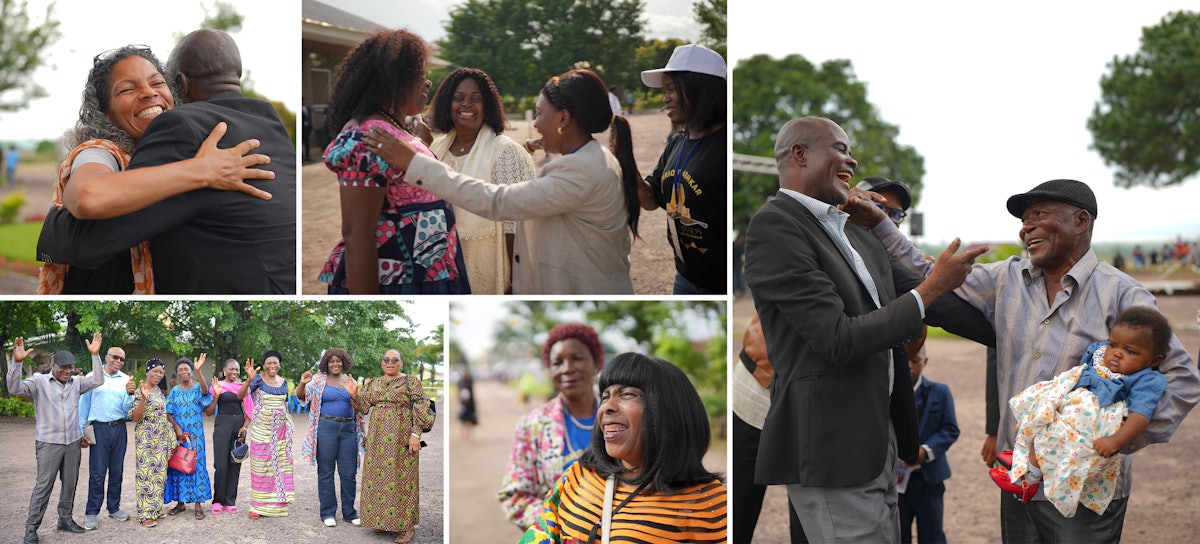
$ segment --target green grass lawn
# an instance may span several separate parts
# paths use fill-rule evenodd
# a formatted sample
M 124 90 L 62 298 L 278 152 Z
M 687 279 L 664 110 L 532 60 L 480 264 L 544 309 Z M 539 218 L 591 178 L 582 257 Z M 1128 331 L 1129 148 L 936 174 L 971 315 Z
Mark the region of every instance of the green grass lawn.
M 36 246 L 42 225 L 41 221 L 15 224 L 0 225 L 0 256 L 10 262 L 15 261 L 31 263 L 36 263 Z

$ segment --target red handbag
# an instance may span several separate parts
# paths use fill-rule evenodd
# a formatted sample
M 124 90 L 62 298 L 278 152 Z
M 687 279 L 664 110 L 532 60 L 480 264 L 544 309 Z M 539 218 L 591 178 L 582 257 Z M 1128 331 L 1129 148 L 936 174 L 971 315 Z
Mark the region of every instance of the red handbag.
M 1027 503 L 1037 492 L 1040 486 L 1040 481 L 1028 485 L 1023 477 L 1019 485 L 1011 482 L 1009 475 L 1012 463 L 1013 450 L 1009 449 L 997 454 L 997 465 L 989 470 L 989 475 L 998 486 L 1004 491 L 1012 494 L 1023 503 Z
M 194 473 L 196 469 L 196 462 L 197 452 L 194 447 L 188 448 L 184 445 L 192 442 L 190 440 L 182 444 L 178 445 L 170 457 L 168 463 L 168 467 L 177 471 L 190 475 Z

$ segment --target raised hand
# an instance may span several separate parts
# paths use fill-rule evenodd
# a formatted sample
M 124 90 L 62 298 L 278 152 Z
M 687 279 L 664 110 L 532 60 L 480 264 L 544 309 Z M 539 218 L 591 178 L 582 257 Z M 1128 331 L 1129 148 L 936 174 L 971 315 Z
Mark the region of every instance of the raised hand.
M 127 382 L 126 387 L 126 392 L 131 395 L 135 392 L 136 386 L 136 381 L 134 378 L 130 378 Z
M 970 271 L 975 259 L 990 249 L 987 245 L 957 253 L 961 243 L 960 239 L 956 238 L 950 244 L 944 252 L 937 258 L 929 275 L 917 288 L 922 298 L 923 302 L 927 305 L 940 296 L 949 292 L 961 285 Z
M 25 350 L 23 337 L 17 337 L 14 341 L 13 353 L 15 362 L 19 363 L 32 354 L 36 351 L 32 349 Z
M 195 369 L 198 370 L 205 364 L 206 360 L 206 353 L 202 353 L 199 358 L 195 362 Z
M 350 396 L 356 396 L 358 391 L 358 385 L 354 378 L 348 373 L 345 373 L 342 380 L 343 387 L 347 392 Z
M 257 377 L 258 369 L 254 366 L 253 359 L 248 358 L 246 361 L 245 368 L 247 376 L 247 383 L 253 380 L 256 375 Z
M 311 370 L 306 370 L 302 375 L 300 381 L 306 384 L 312 381 L 313 373 Z
M 221 122 L 216 125 L 193 157 L 198 160 L 205 171 L 206 187 L 221 190 L 235 190 L 265 200 L 271 199 L 271 194 L 246 183 L 244 179 L 274 179 L 275 174 L 267 170 L 248 168 L 256 165 L 269 164 L 271 160 L 269 156 L 262 154 L 247 154 L 261 145 L 257 139 L 249 139 L 229 148 L 219 149 L 216 144 L 227 131 L 227 123 Z
M 85 339 L 85 343 L 90 353 L 94 356 L 98 355 L 101 347 L 101 343 L 102 337 L 100 332 L 94 332 L 91 342 Z
M 143 394 L 143 397 L 148 397 L 149 394 L 155 386 L 151 385 L 148 380 L 144 381 L 140 384 L 140 389 Z

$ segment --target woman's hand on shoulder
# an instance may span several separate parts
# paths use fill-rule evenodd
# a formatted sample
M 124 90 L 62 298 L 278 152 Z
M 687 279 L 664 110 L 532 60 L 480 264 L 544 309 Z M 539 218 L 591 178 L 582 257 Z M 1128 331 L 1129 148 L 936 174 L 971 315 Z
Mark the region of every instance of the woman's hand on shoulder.
M 275 174 L 270 171 L 249 167 L 257 165 L 269 164 L 271 160 L 269 156 L 262 154 L 248 154 L 261 145 L 257 139 L 246 140 L 230 148 L 222 149 L 217 147 L 218 142 L 225 134 L 228 128 L 226 122 L 220 122 L 213 129 L 193 157 L 199 160 L 206 170 L 206 187 L 221 190 L 235 190 L 265 200 L 271 199 L 270 193 L 245 183 L 245 179 L 274 179 Z
M 413 159 L 417 153 L 416 148 L 409 143 L 399 139 L 379 127 L 373 127 L 363 132 L 362 141 L 370 152 L 381 158 L 394 168 L 400 171 L 407 171 Z

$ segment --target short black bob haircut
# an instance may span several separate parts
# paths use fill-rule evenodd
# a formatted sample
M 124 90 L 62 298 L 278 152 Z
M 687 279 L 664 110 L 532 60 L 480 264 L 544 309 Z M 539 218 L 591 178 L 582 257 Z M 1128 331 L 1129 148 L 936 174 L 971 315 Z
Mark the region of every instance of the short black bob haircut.
M 434 97 L 431 124 L 432 128 L 442 133 L 447 133 L 454 129 L 452 118 L 453 105 L 452 100 L 458 86 L 466 79 L 473 79 L 480 88 L 483 101 L 483 117 L 484 125 L 491 128 L 495 134 L 503 134 L 507 122 L 500 94 L 491 78 L 483 70 L 472 68 L 458 68 L 447 75 L 440 85 Z
M 665 72 L 664 76 L 671 79 L 687 110 L 687 124 L 690 129 L 702 130 L 719 123 L 727 122 L 727 94 L 726 79 L 711 75 L 687 71 L 676 71 L 674 72 Z
M 319 363 L 319 369 L 321 373 L 328 374 L 329 370 L 328 367 L 330 362 L 333 357 L 338 357 L 342 362 L 343 367 L 341 371 L 343 374 L 349 372 L 353 365 L 353 361 L 350 355 L 342 348 L 330 348 L 323 354 Z
M 622 353 L 608 362 L 601 373 L 599 387 L 602 392 L 614 384 L 642 389 L 644 405 L 642 439 L 645 450 L 642 469 L 638 475 L 625 481 L 633 486 L 650 482 L 649 488 L 658 493 L 671 493 L 680 488 L 723 479 L 722 475 L 705 470 L 702 460 L 708 448 L 711 437 L 707 414 L 696 390 L 682 370 L 667 361 L 634 353 Z M 602 427 L 599 423 L 600 412 L 593 430 L 591 446 L 580 459 L 581 466 L 595 470 L 603 478 L 624 472 L 621 460 L 610 457 L 606 452 Z

